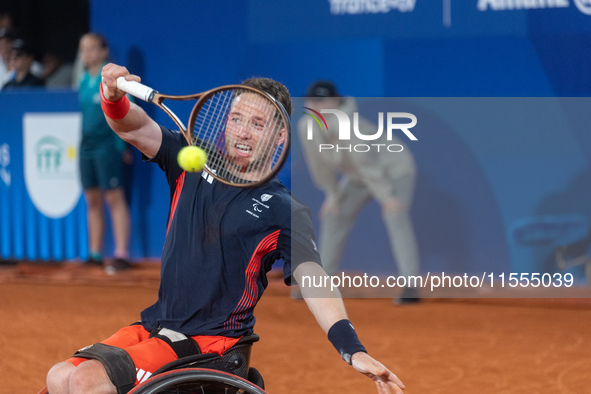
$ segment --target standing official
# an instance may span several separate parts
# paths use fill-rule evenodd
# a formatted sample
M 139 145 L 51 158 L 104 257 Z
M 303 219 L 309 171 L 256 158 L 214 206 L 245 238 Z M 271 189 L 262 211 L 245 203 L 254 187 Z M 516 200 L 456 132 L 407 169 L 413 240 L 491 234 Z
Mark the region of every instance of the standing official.
M 106 40 L 98 34 L 88 33 L 81 38 L 79 50 L 81 59 L 86 69 L 79 82 L 79 101 L 83 117 L 82 132 L 82 140 L 80 150 L 80 173 L 87 205 L 87 216 L 90 248 L 88 264 L 103 265 L 102 252 L 105 223 L 103 205 L 105 200 L 109 208 L 115 241 L 115 257 L 112 267 L 116 270 L 123 270 L 130 267 L 128 260 L 128 249 L 130 229 L 130 214 L 123 187 L 125 143 L 112 131 L 102 112 L 99 87 L 101 82 L 101 70 L 107 61 L 109 52 Z
M 400 140 L 393 136 L 389 144 L 398 144 L 404 147 L 400 152 L 379 151 L 359 152 L 331 149 L 319 152 L 319 144 L 338 145 L 338 124 L 336 115 L 326 114 L 327 130 L 320 130 L 319 126 L 313 122 L 313 140 L 308 139 L 308 117 L 301 118 L 298 124 L 298 131 L 303 147 L 310 174 L 317 187 L 324 191 L 325 199 L 320 210 L 321 225 L 320 242 L 320 250 L 323 266 L 329 275 L 334 274 L 340 262 L 347 237 L 361 209 L 372 198 L 378 201 L 382 209 L 382 217 L 388 233 L 393 254 L 397 263 L 399 274 L 406 277 L 419 275 L 419 257 L 416 239 L 409 211 L 412 201 L 416 176 L 416 167 L 414 159 L 410 151 Z M 305 106 L 319 112 L 323 109 L 337 109 L 348 115 L 352 123 L 358 105 L 353 97 L 341 97 L 333 83 L 325 80 L 314 82 L 308 89 Z M 397 300 L 398 303 L 410 303 L 419 301 L 418 289 L 407 286 Z M 359 115 L 358 126 L 362 134 L 375 134 L 378 127 Z

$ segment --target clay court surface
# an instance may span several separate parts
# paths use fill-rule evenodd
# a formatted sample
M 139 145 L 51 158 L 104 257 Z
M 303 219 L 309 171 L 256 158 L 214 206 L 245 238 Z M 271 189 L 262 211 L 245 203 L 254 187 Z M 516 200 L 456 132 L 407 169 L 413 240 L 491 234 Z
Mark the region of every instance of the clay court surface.
M 407 386 L 406 393 L 591 393 L 591 308 L 588 303 L 570 300 L 428 300 L 416 306 L 402 307 L 394 306 L 389 299 L 345 299 L 349 315 L 369 352 L 396 373 Z M 143 264 L 131 272 L 109 277 L 97 269 L 77 267 L 70 263 L 66 268 L 0 267 L 0 393 L 35 393 L 43 386 L 46 372 L 55 363 L 67 358 L 77 349 L 105 338 L 122 326 L 137 320 L 142 309 L 154 302 L 157 296 L 158 264 Z M 316 324 L 304 303 L 290 298 L 288 288 L 275 276 L 256 310 L 256 332 L 263 338 L 254 346 L 252 363 L 264 374 L 269 394 L 334 393 L 375 393 L 375 385 L 344 363 Z

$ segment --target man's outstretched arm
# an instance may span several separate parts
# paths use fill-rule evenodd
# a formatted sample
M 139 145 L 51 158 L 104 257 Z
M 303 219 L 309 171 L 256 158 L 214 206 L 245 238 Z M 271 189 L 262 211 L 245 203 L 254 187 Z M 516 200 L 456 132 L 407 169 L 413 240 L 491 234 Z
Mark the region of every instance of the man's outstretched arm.
M 358 349 L 363 348 L 359 342 L 353 328 L 348 320 L 345 308 L 342 299 L 338 290 L 312 288 L 300 286 L 301 293 L 310 310 L 323 330 L 342 355 L 356 370 L 369 377 L 375 382 L 379 394 L 389 394 L 391 389 L 397 394 L 401 394 L 405 386 L 395 374 L 390 371 L 382 364 L 367 354 L 363 349 L 350 354 L 346 354 L 347 349 Z M 306 262 L 299 265 L 293 273 L 297 283 L 304 283 L 303 276 L 312 276 L 323 277 L 327 275 L 320 265 L 313 262 Z
M 162 140 L 162 134 L 160 128 L 157 123 L 148 116 L 140 107 L 133 103 L 129 103 L 129 107 L 127 107 L 125 92 L 117 88 L 116 78 L 123 76 L 126 80 L 140 82 L 140 77 L 130 74 L 125 67 L 110 63 L 104 66 L 101 73 L 102 77 L 101 90 L 102 88 L 102 104 L 106 119 L 111 128 L 118 134 L 121 139 L 131 144 L 137 148 L 145 155 L 150 158 L 155 156 L 160 148 Z

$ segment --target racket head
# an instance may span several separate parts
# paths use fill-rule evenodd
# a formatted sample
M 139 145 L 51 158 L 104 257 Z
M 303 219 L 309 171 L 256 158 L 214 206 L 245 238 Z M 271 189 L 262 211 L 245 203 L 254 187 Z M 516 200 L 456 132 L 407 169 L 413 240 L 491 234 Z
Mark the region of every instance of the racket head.
M 261 186 L 274 178 L 283 166 L 289 154 L 291 138 L 291 127 L 289 116 L 281 103 L 267 93 L 245 85 L 226 85 L 203 93 L 192 110 L 187 131 L 193 144 L 205 150 L 208 158 L 204 170 L 223 183 L 236 187 L 249 188 Z

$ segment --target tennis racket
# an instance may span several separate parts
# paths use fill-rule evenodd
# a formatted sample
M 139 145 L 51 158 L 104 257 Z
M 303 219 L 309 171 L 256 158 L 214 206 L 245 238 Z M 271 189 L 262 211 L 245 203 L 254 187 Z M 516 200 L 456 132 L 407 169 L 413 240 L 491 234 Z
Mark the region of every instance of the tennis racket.
M 196 94 L 179 96 L 162 94 L 147 86 L 134 81 L 128 81 L 122 76 L 117 79 L 117 88 L 140 99 L 157 105 L 172 118 L 189 144 L 202 148 L 207 153 L 207 161 L 204 170 L 223 183 L 238 187 L 256 187 L 264 184 L 276 176 L 284 164 L 289 153 L 291 137 L 291 128 L 289 117 L 282 104 L 266 92 L 244 85 L 227 85 Z M 191 112 L 187 129 L 179 118 L 162 102 L 166 99 L 173 100 L 198 100 Z

